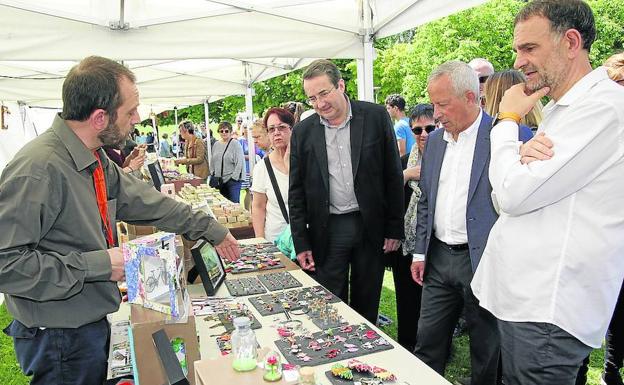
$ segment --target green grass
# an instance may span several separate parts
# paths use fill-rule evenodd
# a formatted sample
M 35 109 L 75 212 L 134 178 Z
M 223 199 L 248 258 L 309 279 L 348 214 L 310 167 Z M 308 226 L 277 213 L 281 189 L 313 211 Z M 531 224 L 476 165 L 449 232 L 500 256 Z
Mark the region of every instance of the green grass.
M 29 378 L 24 376 L 16 360 L 13 348 L 13 340 L 0 331 L 0 384 L 7 385 L 27 385 L 29 382 Z M 0 330 L 5 328 L 10 322 L 12 318 L 8 313 L 4 304 L 0 305 Z
M 23 376 L 14 356 L 12 339 L 0 332 L 0 385 L 28 385 L 28 377 Z M 459 378 L 470 376 L 469 341 L 467 336 L 463 335 L 453 341 L 454 351 L 453 358 L 447 367 L 445 377 L 452 383 Z M 385 272 L 380 304 L 380 312 L 393 320 L 392 324 L 382 327 L 383 331 L 396 340 L 397 336 L 397 331 L 394 284 L 391 272 Z M 599 385 L 604 353 L 602 348 L 592 351 L 590 359 L 590 365 L 587 385 Z M 10 323 L 11 317 L 7 312 L 4 303 L 0 308 L 0 330 Z

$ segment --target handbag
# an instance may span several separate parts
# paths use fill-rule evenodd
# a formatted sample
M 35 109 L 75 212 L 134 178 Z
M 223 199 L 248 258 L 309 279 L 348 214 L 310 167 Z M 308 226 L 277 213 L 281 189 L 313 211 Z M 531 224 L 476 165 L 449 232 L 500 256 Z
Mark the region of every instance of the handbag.
M 287 226 L 283 229 L 275 240 L 274 243 L 281 252 L 292 260 L 296 260 L 296 255 L 289 223 L 289 219 L 285 204 L 271 164 L 268 156 L 263 159 L 266 166 L 272 186 L 274 191 L 281 211 Z
M 209 186 L 216 189 L 220 189 L 222 187 L 223 183 L 223 178 L 222 176 L 216 177 L 213 171 L 210 178 L 209 185 Z M 221 172 L 223 175 L 224 157 L 226 152 L 232 140 L 233 139 L 230 139 L 227 144 L 225 149 L 222 155 L 221 166 Z

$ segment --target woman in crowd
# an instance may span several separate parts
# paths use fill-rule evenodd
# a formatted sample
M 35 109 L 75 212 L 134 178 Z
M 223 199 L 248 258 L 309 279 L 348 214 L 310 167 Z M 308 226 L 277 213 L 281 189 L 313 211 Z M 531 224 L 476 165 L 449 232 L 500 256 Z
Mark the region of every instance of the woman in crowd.
M 301 115 L 305 112 L 305 108 L 304 103 L 291 101 L 284 104 L 283 107 L 284 108 L 290 112 L 294 117 L 294 124 L 297 124 L 301 119 Z
M 214 172 L 212 176 L 223 179 L 219 188 L 221 194 L 234 203 L 240 203 L 240 193 L 243 177 L 244 179 L 244 170 L 245 164 L 243 150 L 239 142 L 231 136 L 233 133 L 232 126 L 229 122 L 225 121 L 218 125 L 218 131 L 221 137 L 221 141 L 215 142 L 212 149 L 212 156 L 211 160 Z
M 526 82 L 526 78 L 521 72 L 514 70 L 505 70 L 507 71 L 496 72 L 488 77 L 484 87 L 485 101 L 485 110 L 489 115 L 493 117 L 499 112 L 498 108 L 505 91 L 513 85 Z M 522 126 L 530 128 L 534 132 L 543 118 L 542 111 L 542 104 L 538 101 L 533 109 L 522 119 L 519 139 L 525 142 L 531 139 L 532 136 L 528 136 L 528 132 L 522 128 Z
M 179 126 L 180 135 L 185 141 L 184 158 L 174 160 L 176 165 L 186 165 L 188 172 L 203 180 L 205 182 L 209 174 L 209 167 L 206 155 L 207 150 L 204 141 L 196 137 L 193 123 L 189 121 L 183 121 Z
M 172 149 L 171 145 L 168 141 L 168 136 L 167 132 L 162 134 L 162 139 L 159 144 L 159 156 L 161 157 L 168 158 L 172 157 Z
M 420 166 L 424 149 L 429 133 L 436 128 L 433 116 L 433 107 L 429 104 L 418 104 L 412 110 L 410 117 L 410 126 L 415 137 L 416 141 L 409 154 L 402 157 L 405 191 L 405 211 L 404 224 L 406 237 L 401 249 L 394 256 L 392 267 L 396 297 L 398 333 L 398 342 L 409 351 L 413 351 L 416 341 L 417 327 L 420 310 L 420 302 L 422 287 L 412 279 L 410 268 L 412 260 L 412 255 L 415 251 L 416 208 L 421 194 L 418 185 L 420 177 Z
M 252 137 L 254 141 L 255 146 L 262 151 L 264 155 L 261 157 L 263 158 L 270 152 L 271 146 L 270 140 L 266 128 L 262 119 L 257 119 L 252 126 Z
M 274 107 L 268 110 L 265 115 L 264 122 L 273 151 L 262 161 L 257 164 L 253 171 L 253 182 L 251 189 L 254 195 L 252 205 L 252 218 L 254 230 L 256 237 L 263 237 L 269 241 L 273 242 L 287 225 L 286 218 L 288 214 L 282 211 L 277 193 L 271 181 L 268 166 L 273 170 L 285 211 L 288 206 L 288 190 L 289 186 L 288 163 L 285 158 L 288 154 L 288 148 L 290 141 L 292 127 L 295 121 L 294 117 L 287 109 Z

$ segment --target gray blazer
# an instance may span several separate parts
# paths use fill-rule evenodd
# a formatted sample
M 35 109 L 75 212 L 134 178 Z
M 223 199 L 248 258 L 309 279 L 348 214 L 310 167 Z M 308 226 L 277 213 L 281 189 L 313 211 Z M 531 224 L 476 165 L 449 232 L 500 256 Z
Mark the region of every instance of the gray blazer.
M 478 130 L 471 172 L 466 215 L 469 250 L 473 272 L 477 268 L 487 241 L 488 235 L 498 216 L 493 206 L 491 196 L 492 188 L 489 181 L 490 141 L 490 132 L 492 124 L 492 118 L 484 112 Z M 447 143 L 443 138 L 443 130 L 439 129 L 434 131 L 429 135 L 422 160 L 420 186 L 422 194 L 417 207 L 416 242 L 416 253 L 425 254 L 425 262 L 433 233 L 433 225 L 439 180 L 442 163 Z

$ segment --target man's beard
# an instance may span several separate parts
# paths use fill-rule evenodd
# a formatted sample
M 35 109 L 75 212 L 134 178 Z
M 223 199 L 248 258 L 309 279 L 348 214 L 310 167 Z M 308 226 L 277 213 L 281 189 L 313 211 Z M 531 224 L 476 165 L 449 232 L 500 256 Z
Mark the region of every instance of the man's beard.
M 121 130 L 115 123 L 109 122 L 106 128 L 101 131 L 98 135 L 98 138 L 103 145 L 103 146 L 112 148 L 121 149 L 125 146 L 127 135 L 122 135 Z

